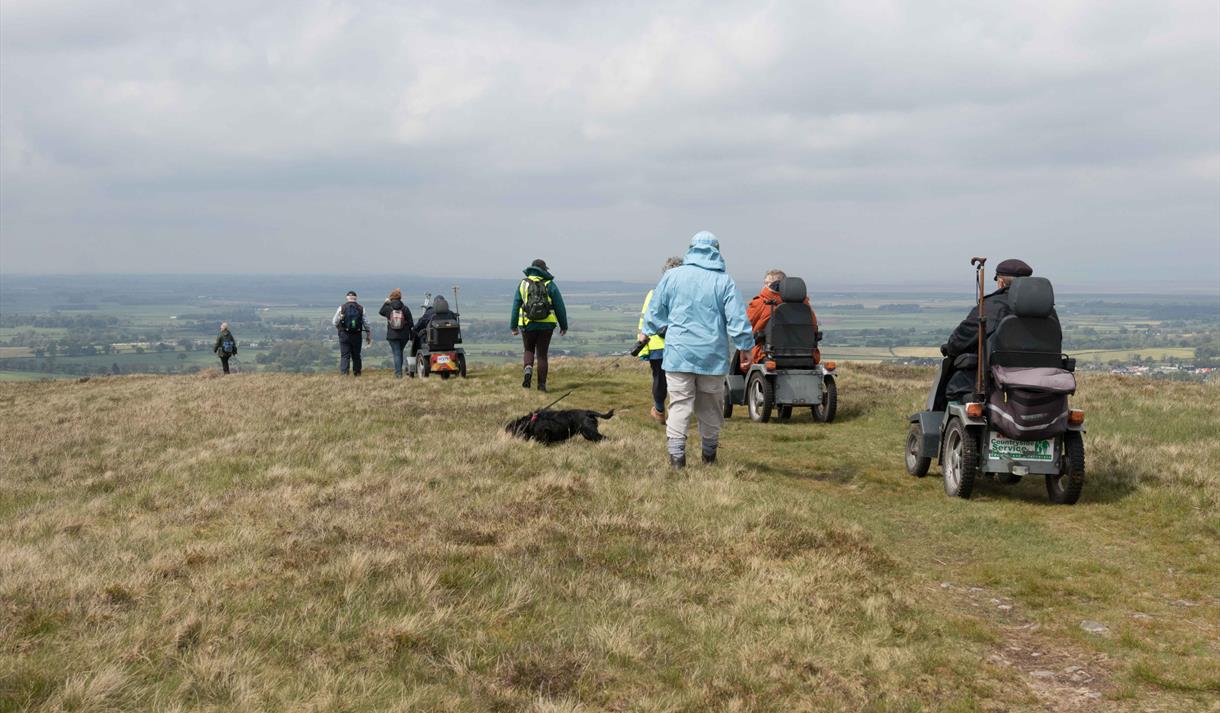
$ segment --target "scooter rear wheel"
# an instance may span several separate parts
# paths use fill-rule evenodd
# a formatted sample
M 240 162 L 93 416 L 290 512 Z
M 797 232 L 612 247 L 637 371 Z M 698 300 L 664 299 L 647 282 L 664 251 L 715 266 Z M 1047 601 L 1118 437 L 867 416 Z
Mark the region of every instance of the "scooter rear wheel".
M 959 418 L 952 418 L 945 433 L 944 450 L 944 459 L 942 463 L 944 487 L 947 496 L 969 499 L 980 470 L 978 443 L 977 434 L 965 426 Z
M 919 457 L 920 448 L 923 437 L 923 431 L 920 424 L 912 424 L 908 432 L 905 457 L 906 470 L 910 475 L 921 478 L 926 476 L 930 466 L 931 458 Z
M 764 423 L 769 421 L 774 404 L 774 386 L 770 379 L 761 373 L 756 371 L 750 377 L 747 383 L 747 404 L 751 420 Z
M 1082 492 L 1085 478 L 1085 453 L 1082 435 L 1079 431 L 1068 431 L 1063 435 L 1062 444 L 1060 473 L 1046 475 L 1046 485 L 1050 502 L 1057 504 L 1071 505 L 1077 502 Z

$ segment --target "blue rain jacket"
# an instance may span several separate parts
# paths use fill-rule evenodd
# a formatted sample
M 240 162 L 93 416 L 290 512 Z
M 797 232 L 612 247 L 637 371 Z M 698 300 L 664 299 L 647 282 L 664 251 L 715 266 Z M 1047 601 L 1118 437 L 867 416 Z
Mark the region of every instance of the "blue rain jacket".
M 656 287 L 645 318 L 644 333 L 655 334 L 663 327 L 668 327 L 662 364 L 665 371 L 692 373 L 706 375 L 723 375 L 729 372 L 729 338 L 737 349 L 747 351 L 752 347 L 753 341 L 744 303 L 732 279 L 726 272 L 718 241 L 712 233 L 704 231 L 692 237 L 683 265 L 667 271 Z

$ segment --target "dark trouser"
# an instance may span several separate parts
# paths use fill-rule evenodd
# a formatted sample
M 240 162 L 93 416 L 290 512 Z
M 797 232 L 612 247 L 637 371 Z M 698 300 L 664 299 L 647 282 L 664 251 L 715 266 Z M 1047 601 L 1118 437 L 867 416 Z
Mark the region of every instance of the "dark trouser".
M 662 359 L 658 358 L 654 358 L 650 355 L 650 363 L 652 378 L 652 396 L 654 400 L 654 406 L 658 412 L 664 412 L 665 408 L 665 402 L 667 395 L 667 385 L 666 376 L 662 366 Z
M 348 374 L 350 359 L 352 375 L 360 376 L 362 369 L 361 348 L 362 332 L 348 332 L 344 331 L 339 333 L 340 357 L 340 373 L 344 375 Z
M 229 360 L 231 355 L 222 355 L 218 358 L 220 358 L 222 365 L 223 373 L 228 374 L 230 373 Z
M 523 363 L 526 368 L 534 367 L 538 384 L 546 384 L 548 369 L 548 354 L 549 346 L 554 329 L 522 330 L 524 350 L 524 356 Z
M 951 375 L 946 385 L 946 399 L 950 401 L 963 401 L 971 396 L 974 392 L 977 376 L 976 369 L 956 369 Z
M 404 356 L 404 349 L 407 342 L 400 340 L 387 340 L 390 346 L 392 352 L 395 376 L 400 378 L 403 372 Z

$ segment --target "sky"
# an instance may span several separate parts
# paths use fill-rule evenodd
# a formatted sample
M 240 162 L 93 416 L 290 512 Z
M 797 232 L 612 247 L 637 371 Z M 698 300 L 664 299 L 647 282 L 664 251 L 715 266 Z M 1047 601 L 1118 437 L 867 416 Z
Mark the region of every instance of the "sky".
M 748 2 L 467 2 L 447 2 L 0 0 L 0 273 L 402 273 L 478 277 L 510 276 L 538 256 L 566 279 L 649 279 L 701 229 L 718 234 L 729 269 L 741 281 L 778 266 L 815 284 L 927 283 L 969 281 L 971 255 L 1025 258 L 1040 273 L 1075 284 L 1220 288 L 1220 3 L 1131 0 Z

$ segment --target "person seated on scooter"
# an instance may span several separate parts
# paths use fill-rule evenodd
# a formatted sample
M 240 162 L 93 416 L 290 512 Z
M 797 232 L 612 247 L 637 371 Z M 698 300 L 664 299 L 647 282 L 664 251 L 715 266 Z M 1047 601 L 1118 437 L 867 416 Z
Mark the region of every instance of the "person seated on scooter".
M 449 304 L 445 298 L 441 296 L 436 296 L 425 310 L 415 325 L 414 331 L 418 338 L 427 339 L 427 328 L 434 319 L 451 320 L 456 320 L 458 316 L 450 310 Z
M 772 269 L 767 272 L 764 278 L 764 284 L 759 294 L 752 299 L 747 307 L 747 316 L 751 323 L 755 344 L 750 353 L 740 353 L 740 359 L 742 372 L 748 371 L 750 365 L 765 359 L 765 342 L 766 328 L 772 316 L 773 308 L 782 303 L 780 292 L 780 284 L 787 276 L 782 270 Z M 817 316 L 811 306 L 810 310 L 813 317 L 815 332 L 817 328 Z M 815 348 L 814 357 L 815 363 L 820 362 L 820 351 Z M 803 301 L 806 305 L 810 304 L 808 297 Z
M 953 371 L 946 385 L 946 398 L 950 401 L 962 401 L 974 392 L 977 369 L 978 337 L 978 309 L 976 305 L 940 348 L 942 355 L 953 359 Z M 998 286 L 997 290 L 985 296 L 983 309 L 986 321 L 984 339 L 989 338 L 1004 317 L 1012 313 L 1009 295 L 1009 288 L 1015 278 L 1032 276 L 1033 270 L 1027 263 L 1018 259 L 1008 259 L 997 264 L 994 279 Z M 1051 316 L 1057 320 L 1057 315 L 1052 308 Z
M 427 339 L 427 328 L 439 312 L 449 316 L 445 318 L 457 318 L 450 311 L 449 305 L 444 297 L 438 296 L 427 303 L 420 317 L 414 324 L 411 347 L 412 363 L 422 347 L 427 345 L 420 342 Z

